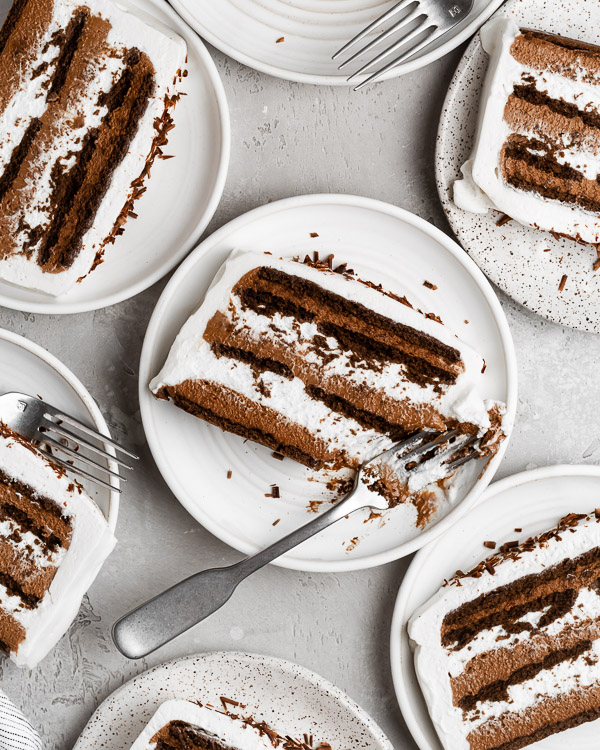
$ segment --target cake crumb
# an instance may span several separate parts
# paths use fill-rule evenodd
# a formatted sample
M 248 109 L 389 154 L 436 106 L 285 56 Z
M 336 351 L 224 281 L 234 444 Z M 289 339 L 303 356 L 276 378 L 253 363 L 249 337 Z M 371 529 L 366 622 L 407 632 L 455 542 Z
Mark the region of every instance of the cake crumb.
M 282 43 L 285 41 L 285 37 L 281 36 L 283 37 L 278 38 L 276 41 L 277 44 Z
M 273 451 L 271 455 L 272 455 L 272 457 L 280 461 L 283 461 L 284 459 L 284 455 L 277 451 Z
M 558 287 L 558 291 L 561 292 L 564 290 L 566 283 L 568 278 L 566 274 L 564 274 L 561 279 L 560 283 Z
M 232 470 L 228 470 L 227 473 L 227 479 L 231 479 L 232 477 Z
M 310 232 L 309 236 L 312 238 L 316 238 L 320 236 L 319 235 L 317 232 Z
M 272 526 L 276 526 L 279 523 L 281 519 L 279 518 L 275 520 L 272 524 Z
M 489 549 L 495 549 L 497 545 L 498 544 L 494 541 L 484 541 L 483 544 L 483 546 Z
M 280 493 L 280 489 L 277 484 L 273 484 L 272 486 L 271 484 L 271 492 L 269 493 L 265 493 L 265 497 L 278 499 L 281 497 Z
M 437 285 L 433 284 L 434 283 L 427 281 L 429 280 L 425 280 L 422 285 L 429 289 L 434 290 L 434 291 L 438 289 Z
M 518 528 L 520 527 L 516 528 L 513 530 L 517 533 L 521 533 L 522 532 L 522 528 Z

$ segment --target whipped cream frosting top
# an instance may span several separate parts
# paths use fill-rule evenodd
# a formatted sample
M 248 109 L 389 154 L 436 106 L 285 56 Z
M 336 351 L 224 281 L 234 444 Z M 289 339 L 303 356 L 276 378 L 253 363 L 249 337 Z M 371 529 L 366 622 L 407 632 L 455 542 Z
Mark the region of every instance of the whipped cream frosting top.
M 9 434 L 0 434 L 0 470 L 7 476 L 28 486 L 39 496 L 52 500 L 70 520 L 73 530 L 69 549 L 59 548 L 49 557 L 32 552 L 32 560 L 38 567 L 57 565 L 57 571 L 47 592 L 34 609 L 24 607 L 20 597 L 11 595 L 4 585 L 0 584 L 0 608 L 16 619 L 26 630 L 25 639 L 20 643 L 16 654 L 11 652 L 10 656 L 17 665 L 31 668 L 44 658 L 66 631 L 77 614 L 83 596 L 91 585 L 114 546 L 116 541 L 104 516 L 94 501 L 76 482 L 61 470 L 50 464 L 48 458 L 20 438 Z M 0 524 L 0 533 L 4 538 L 14 530 L 12 521 L 5 521 Z M 20 532 L 23 545 L 33 542 L 30 547 L 36 548 L 34 534 Z
M 156 741 L 152 741 L 156 734 L 168 724 L 173 721 L 180 721 L 188 723 L 201 729 L 206 733 L 220 740 L 222 744 L 237 750 L 272 750 L 275 746 L 266 734 L 262 734 L 259 730 L 222 712 L 203 707 L 196 703 L 185 700 L 168 700 L 159 707 L 132 746 L 130 750 L 154 750 L 157 745 Z

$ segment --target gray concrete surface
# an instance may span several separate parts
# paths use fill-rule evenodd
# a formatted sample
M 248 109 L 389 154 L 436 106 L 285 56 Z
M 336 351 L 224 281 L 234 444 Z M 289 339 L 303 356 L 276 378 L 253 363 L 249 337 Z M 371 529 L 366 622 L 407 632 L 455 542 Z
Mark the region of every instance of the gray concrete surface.
M 82 379 L 102 408 L 117 439 L 133 444 L 144 458 L 123 499 L 118 528 L 119 545 L 86 599 L 75 624 L 50 657 L 30 675 L 0 660 L 0 685 L 25 711 L 42 733 L 47 750 L 69 749 L 98 704 L 127 679 L 154 664 L 189 653 L 217 649 L 234 649 L 266 653 L 295 661 L 322 674 L 348 692 L 381 724 L 397 750 L 415 748 L 403 723 L 392 688 L 389 659 L 389 631 L 394 600 L 408 563 L 407 559 L 372 570 L 338 575 L 300 573 L 270 567 L 240 588 L 234 599 L 220 613 L 147 660 L 130 663 L 117 653 L 109 637 L 113 620 L 134 604 L 199 568 L 236 561 L 239 555 L 203 530 L 175 500 L 159 475 L 144 440 L 136 393 L 139 355 L 147 323 L 166 280 L 146 292 L 113 308 L 66 318 L 25 314 L 0 308 L 0 326 L 29 337 L 59 357 Z M 324 191 L 355 193 L 388 201 L 414 212 L 447 230 L 433 183 L 433 148 L 440 108 L 460 51 L 414 74 L 356 94 L 344 89 L 319 88 L 280 81 L 247 69 L 211 49 L 224 81 L 231 109 L 233 133 L 231 166 L 225 193 L 209 232 L 252 207 L 291 195 Z M 562 329 L 532 315 L 501 295 L 516 345 L 519 362 L 520 392 L 517 426 L 498 477 L 553 463 L 600 463 L 600 435 L 595 406 L 600 401 L 600 337 Z

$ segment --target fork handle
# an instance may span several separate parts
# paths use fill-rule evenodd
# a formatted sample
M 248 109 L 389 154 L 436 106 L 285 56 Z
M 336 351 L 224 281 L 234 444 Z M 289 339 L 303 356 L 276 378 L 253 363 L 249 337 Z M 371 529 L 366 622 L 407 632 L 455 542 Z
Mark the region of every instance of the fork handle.
M 176 584 L 119 619 L 114 625 L 112 636 L 116 646 L 127 657 L 133 659 L 142 658 L 208 617 L 227 602 L 237 587 L 245 578 L 337 521 L 364 506 L 364 501 L 359 500 L 360 492 L 355 497 L 354 490 L 332 508 L 263 550 L 231 566 L 202 571 Z

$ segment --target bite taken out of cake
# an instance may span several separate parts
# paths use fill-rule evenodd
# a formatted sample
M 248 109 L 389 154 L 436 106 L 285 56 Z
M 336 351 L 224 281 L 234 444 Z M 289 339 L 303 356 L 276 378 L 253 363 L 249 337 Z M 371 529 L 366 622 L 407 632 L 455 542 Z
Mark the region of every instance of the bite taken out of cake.
M 172 31 L 133 7 L 127 10 L 109 0 L 15 0 L 0 32 L 0 269 L 1 280 L 56 296 L 63 294 L 102 262 L 105 250 L 123 232 L 128 216 L 135 218 L 134 203 L 146 191 L 152 165 L 162 154 L 173 124 L 173 113 L 186 60 L 186 43 Z
M 600 48 L 587 43 L 517 26 L 513 19 L 499 18 L 489 22 L 480 31 L 482 46 L 490 58 L 481 97 L 479 119 L 474 148 L 471 157 L 462 168 L 463 178 L 454 183 L 454 201 L 459 208 L 476 213 L 485 213 L 492 208 L 527 226 L 565 236 L 587 243 L 600 243 Z
M 115 545 L 115 538 L 102 512 L 80 485 L 29 443 L 0 422 L 0 647 L 17 665 L 32 668 L 45 657 L 67 630 L 76 616 L 82 599 Z
M 409 620 L 408 631 L 415 653 L 415 666 L 418 679 L 441 743 L 446 750 L 516 750 L 563 731 L 600 717 L 600 510 L 587 515 L 572 514 L 562 519 L 555 529 L 523 542 L 511 541 L 467 573 L 459 571 Z M 578 747 L 566 739 L 553 747 Z
M 425 429 L 436 435 L 450 428 L 478 437 L 482 454 L 492 455 L 504 436 L 501 422 L 505 405 L 485 400 L 480 393 L 484 363 L 480 356 L 448 330 L 433 314 L 425 314 L 412 307 L 408 301 L 346 271 L 343 265 L 335 272 L 325 263 L 278 258 L 266 253 L 235 251 L 220 269 L 198 310 L 189 318 L 178 335 L 162 369 L 149 385 L 156 397 L 171 400 L 176 406 L 221 428 L 264 445 L 317 471 L 344 471 L 351 478 L 358 466 L 405 438 Z M 385 481 L 369 485 L 386 496 L 390 505 L 411 502 L 417 510 L 417 525 L 423 527 L 435 514 L 438 492 L 451 492 L 452 480 L 441 489 L 436 477 L 414 474 L 409 485 L 384 470 Z

